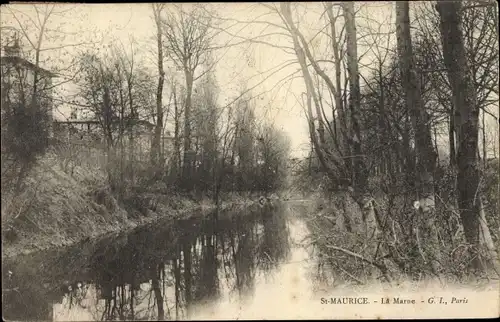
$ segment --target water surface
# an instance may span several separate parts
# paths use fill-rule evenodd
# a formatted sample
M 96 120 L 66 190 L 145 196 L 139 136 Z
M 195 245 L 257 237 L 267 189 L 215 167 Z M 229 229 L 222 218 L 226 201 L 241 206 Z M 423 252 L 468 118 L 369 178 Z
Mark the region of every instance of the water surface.
M 258 310 L 269 318 L 269 311 L 279 318 L 290 303 L 313 293 L 314 284 L 311 280 L 311 265 L 308 252 L 300 245 L 307 232 L 306 226 L 298 216 L 307 209 L 303 205 L 279 203 L 245 210 L 217 212 L 184 220 L 158 222 L 126 234 L 108 237 L 97 241 L 87 241 L 66 249 L 48 251 L 26 256 L 4 264 L 4 271 L 13 271 L 12 277 L 4 275 L 3 296 L 3 315 L 5 319 L 26 320 L 30 319 L 63 321 L 80 320 L 135 320 L 221 318 L 229 319 L 259 316 Z

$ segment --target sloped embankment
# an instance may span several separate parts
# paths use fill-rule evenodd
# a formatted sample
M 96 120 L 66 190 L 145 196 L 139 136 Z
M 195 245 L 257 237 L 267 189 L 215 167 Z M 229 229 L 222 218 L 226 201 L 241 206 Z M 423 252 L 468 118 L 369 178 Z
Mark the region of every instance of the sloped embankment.
M 41 161 L 26 180 L 26 188 L 15 199 L 10 193 L 2 193 L 2 257 L 10 257 L 22 253 L 26 254 L 35 251 L 53 247 L 69 245 L 81 240 L 133 228 L 160 218 L 170 217 L 175 218 L 199 209 L 207 211 L 213 208 L 214 204 L 207 200 L 198 202 L 184 196 L 168 193 L 154 192 L 142 193 L 136 192 L 130 193 L 120 202 L 112 195 L 106 184 L 106 178 L 102 172 L 86 168 L 76 167 L 71 174 L 64 172 L 58 161 L 47 159 Z M 235 202 L 225 202 L 223 208 L 235 203 L 247 205 L 248 201 L 241 198 Z

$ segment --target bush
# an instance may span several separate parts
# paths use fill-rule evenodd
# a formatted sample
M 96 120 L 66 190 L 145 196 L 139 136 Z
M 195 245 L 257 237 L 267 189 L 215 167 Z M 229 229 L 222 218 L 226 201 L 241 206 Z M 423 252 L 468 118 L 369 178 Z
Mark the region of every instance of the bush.
M 37 157 L 44 154 L 48 146 L 49 138 L 50 120 L 47 109 L 41 106 L 26 107 L 19 104 L 15 104 L 5 111 L 2 122 L 2 154 L 5 153 L 17 161 L 26 164 L 31 164 L 36 161 Z

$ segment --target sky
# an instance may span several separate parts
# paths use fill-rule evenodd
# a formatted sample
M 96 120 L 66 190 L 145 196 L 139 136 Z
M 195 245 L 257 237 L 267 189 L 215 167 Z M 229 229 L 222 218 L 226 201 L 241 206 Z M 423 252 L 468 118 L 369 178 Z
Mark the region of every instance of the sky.
M 281 25 L 280 18 L 259 3 L 211 3 L 221 19 L 220 30 L 214 41 L 218 44 L 237 44 L 245 37 L 254 37 L 262 33 L 273 34 L 260 39 L 268 44 L 244 43 L 217 50 L 213 54 L 218 63 L 215 70 L 215 74 L 220 90 L 219 98 L 220 104 L 225 104 L 237 95 L 243 83 L 256 98 L 255 102 L 258 113 L 261 117 L 274 121 L 277 126 L 285 131 L 291 139 L 293 156 L 305 156 L 309 150 L 309 138 L 306 120 L 300 102 L 301 93 L 306 90 L 303 81 L 300 77 L 290 78 L 294 75 L 300 76 L 298 64 L 287 64 L 296 57 L 275 46 L 291 46 L 290 41 L 287 37 L 275 33 L 282 32 L 279 28 L 262 23 L 249 24 L 244 22 L 254 19 Z M 62 39 L 51 39 L 51 43 L 68 44 L 89 43 L 96 48 L 103 48 L 107 45 L 121 42 L 127 51 L 133 38 L 135 42 L 136 58 L 154 70 L 155 48 L 152 38 L 156 32 L 150 4 L 123 4 L 61 4 L 57 6 L 58 15 L 52 19 L 49 25 L 54 31 L 58 28 L 67 35 Z M 369 70 L 375 54 L 372 44 L 376 43 L 382 47 L 390 47 L 395 43 L 394 28 L 394 4 L 390 2 L 377 2 L 373 3 L 357 3 L 355 8 L 360 8 L 356 18 L 358 28 L 360 67 L 362 73 Z M 322 4 L 318 2 L 297 3 L 300 27 L 307 39 L 314 39 L 311 46 L 319 58 L 329 59 L 328 55 L 321 55 L 329 45 L 322 36 L 325 26 Z M 35 20 L 36 14 L 31 5 L 10 5 L 21 18 L 23 11 Z M 67 62 L 82 46 L 70 47 L 58 52 L 57 58 Z M 2 26 L 16 24 L 12 17 L 5 14 L 6 8 L 2 8 Z M 68 118 L 70 109 L 64 105 L 55 116 L 61 118 Z M 56 60 L 55 51 L 48 51 L 43 53 L 47 62 Z M 368 28 L 372 32 L 378 29 L 378 38 L 366 37 Z M 339 19 L 338 31 L 342 28 L 342 19 Z M 67 89 L 73 86 L 69 83 L 62 86 Z M 331 70 L 331 66 L 325 66 L 326 70 Z M 173 4 L 167 4 L 167 9 Z M 37 29 L 32 29 L 34 35 Z

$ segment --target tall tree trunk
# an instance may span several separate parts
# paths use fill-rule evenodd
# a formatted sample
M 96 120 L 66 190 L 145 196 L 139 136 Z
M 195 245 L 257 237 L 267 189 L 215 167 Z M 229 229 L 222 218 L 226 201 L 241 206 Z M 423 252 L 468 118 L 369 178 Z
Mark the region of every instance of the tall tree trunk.
M 152 164 L 158 167 L 163 159 L 161 145 L 161 139 L 163 131 L 163 109 L 162 98 L 165 74 L 163 64 L 163 44 L 161 22 L 161 4 L 152 4 L 157 31 L 157 47 L 158 53 L 157 57 L 158 69 L 158 83 L 156 97 L 156 124 L 154 132 L 153 144 L 151 154 Z
M 128 127 L 129 135 L 129 160 L 128 164 L 129 172 L 129 178 L 133 185 L 135 182 L 135 160 L 136 162 L 135 155 L 135 135 L 134 130 L 137 125 L 137 118 L 136 113 L 133 102 L 133 98 L 132 87 L 133 87 L 132 80 L 132 75 L 129 75 L 127 82 L 128 89 L 129 107 L 131 115 L 131 122 L 129 122 L 129 129 Z
M 360 116 L 360 97 L 359 74 L 358 66 L 357 43 L 356 27 L 354 13 L 354 2 L 346 2 L 342 4 L 346 26 L 347 50 L 347 58 L 349 85 L 350 94 L 349 97 L 349 106 L 352 129 L 351 138 L 351 143 L 354 154 L 353 158 L 354 164 L 354 187 L 357 201 L 364 196 L 366 189 L 368 176 L 361 145 Z
M 402 82 L 405 93 L 406 106 L 411 116 L 411 121 L 415 134 L 415 147 L 417 163 L 416 165 L 417 175 L 417 189 L 420 205 L 415 234 L 416 241 L 426 241 L 419 248 L 423 250 L 422 256 L 426 262 L 430 264 L 434 274 L 439 271 L 440 247 L 437 232 L 435 225 L 434 175 L 436 155 L 433 146 L 428 117 L 423 104 L 420 89 L 420 80 L 416 73 L 413 58 L 413 54 L 410 30 L 409 5 L 408 1 L 398 1 L 396 4 L 396 25 L 397 45 Z
M 361 100 L 358 63 L 356 26 L 355 19 L 354 2 L 343 2 L 342 6 L 346 30 L 346 41 L 347 67 L 349 83 L 349 107 L 351 126 L 351 130 L 349 142 L 352 148 L 353 171 L 352 172 L 353 176 L 354 198 L 362 210 L 363 228 L 368 245 L 372 245 L 375 247 L 370 247 L 370 251 L 373 255 L 376 251 L 375 244 L 370 241 L 380 233 L 379 228 L 376 223 L 375 212 L 372 200 L 367 189 L 368 181 L 368 170 L 364 158 L 364 154 L 362 148 L 362 141 L 360 125 L 360 116 Z
M 403 84 L 405 91 L 406 104 L 411 116 L 411 120 L 415 133 L 415 148 L 417 155 L 417 168 L 420 205 L 425 210 L 434 208 L 434 190 L 433 177 L 435 166 L 436 154 L 434 150 L 430 130 L 429 119 L 421 98 L 419 79 L 416 74 L 413 59 L 413 53 L 410 34 L 409 7 L 408 2 L 404 1 L 396 3 L 397 17 L 397 30 L 398 52 L 400 59 L 400 66 Z
M 184 116 L 184 138 L 183 145 L 184 151 L 182 176 L 183 184 L 186 189 L 190 189 L 192 181 L 191 175 L 192 169 L 192 163 L 191 138 L 191 126 L 190 122 L 191 116 L 192 94 L 193 84 L 193 75 L 186 65 L 185 67 L 186 89 L 186 94 Z
M 173 172 L 175 180 L 179 181 L 180 177 L 181 165 L 181 154 L 180 131 L 180 116 L 181 112 L 179 109 L 176 92 L 176 88 L 175 83 L 173 87 L 174 111 L 174 161 L 172 167 Z
M 123 191 L 124 180 L 125 168 L 125 147 L 124 143 L 125 131 L 125 113 L 126 107 L 125 100 L 123 92 L 122 81 L 121 68 L 119 64 L 116 65 L 118 80 L 118 84 L 117 84 L 119 91 L 120 106 L 119 119 L 119 132 L 120 154 L 120 158 L 119 162 L 120 168 L 119 170 L 120 180 L 118 185 L 119 189 L 119 195 L 121 198 Z
M 337 39 L 335 23 L 336 23 L 336 19 L 333 14 L 333 7 L 332 3 L 326 4 L 326 10 L 329 18 L 333 54 L 335 70 L 335 80 L 336 90 L 333 94 L 335 102 L 335 108 L 333 114 L 335 127 L 335 135 L 338 136 L 334 139 L 339 143 L 341 155 L 345 156 L 350 154 L 346 150 L 347 141 L 346 137 L 348 134 L 344 110 L 345 110 L 343 103 L 341 91 L 341 63 L 339 43 Z M 345 158 L 345 165 L 349 173 L 351 169 L 350 165 L 352 161 L 348 158 Z M 338 117 L 334 117 L 336 113 Z
M 461 2 L 438 1 L 436 8 L 439 13 L 444 62 L 452 89 L 454 107 L 458 117 L 457 124 L 458 129 L 457 136 L 458 145 L 457 162 L 458 169 L 457 178 L 458 204 L 465 235 L 467 242 L 477 249 L 480 245 L 480 229 L 488 229 L 487 225 L 480 225 L 480 216 L 481 206 L 479 188 L 478 149 L 479 123 L 479 109 L 473 83 L 470 83 L 469 72 L 460 21 Z M 481 261 L 477 260 L 472 262 L 475 269 L 483 269 Z M 483 232 L 483 236 L 487 236 L 490 232 Z M 496 256 L 490 252 L 493 261 Z
M 113 165 L 115 161 L 116 157 L 116 153 L 114 147 L 113 133 L 112 120 L 112 114 L 111 101 L 108 83 L 107 71 L 105 72 L 101 64 L 100 69 L 100 75 L 103 86 L 102 118 L 102 125 L 104 130 L 105 136 L 106 162 L 106 170 L 108 178 L 108 182 L 113 192 L 115 188 L 115 185 Z

